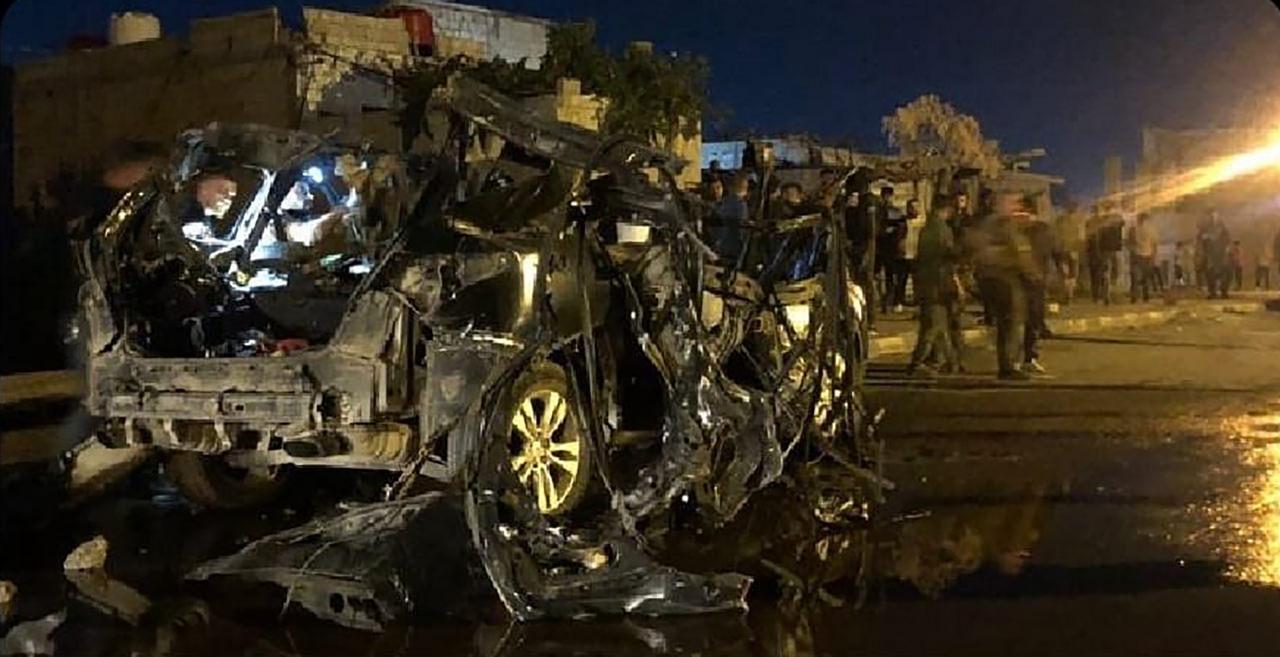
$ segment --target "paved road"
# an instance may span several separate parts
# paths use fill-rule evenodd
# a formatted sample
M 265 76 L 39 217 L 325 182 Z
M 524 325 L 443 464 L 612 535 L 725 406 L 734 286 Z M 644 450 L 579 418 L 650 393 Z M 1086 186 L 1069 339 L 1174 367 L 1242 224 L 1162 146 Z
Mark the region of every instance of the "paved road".
M 190 629 L 131 628 L 81 608 L 67 624 L 61 650 L 108 655 L 132 648 L 143 654 L 199 654 L 752 654 L 1003 655 L 1156 654 L 1274 655 L 1280 652 L 1280 313 L 1253 313 L 1049 341 L 1043 359 L 1054 376 L 1027 383 L 997 383 L 990 351 L 969 352 L 970 375 L 921 381 L 904 378 L 900 360 L 875 364 L 869 398 L 886 409 L 887 474 L 898 483 L 886 521 L 865 538 L 873 545 L 869 583 L 863 588 L 833 581 L 818 603 L 788 605 L 776 586 L 760 586 L 749 615 L 508 627 L 496 618 L 396 629 L 376 637 L 335 628 L 293 614 L 277 624 L 277 608 L 257 609 L 253 598 L 210 597 L 216 621 Z M 137 495 L 100 503 L 66 524 L 44 549 L 59 559 L 68 546 L 103 530 L 117 547 L 107 569 L 154 596 L 179 595 L 171 580 L 181 563 L 287 520 L 278 513 L 248 515 L 216 523 L 176 509 L 158 510 Z M 51 561 L 28 553 L 14 575 L 30 592 L 27 613 L 57 608 L 61 573 L 40 570 Z
M 901 513 L 929 513 L 919 526 L 937 525 L 935 535 L 981 536 L 983 565 L 961 577 L 936 600 L 896 601 L 866 615 L 853 615 L 845 635 L 855 651 L 885 654 L 1276 654 L 1280 644 L 1280 480 L 1280 314 L 1221 314 L 1218 318 L 1046 342 L 1043 360 L 1054 376 L 1027 384 L 1003 385 L 991 381 L 992 352 L 970 353 L 969 367 L 986 375 L 907 383 L 888 368 L 878 370 L 871 398 L 890 410 L 883 428 L 891 443 L 890 473 L 902 486 L 894 501 Z M 912 626 L 937 628 L 928 632 L 908 631 Z

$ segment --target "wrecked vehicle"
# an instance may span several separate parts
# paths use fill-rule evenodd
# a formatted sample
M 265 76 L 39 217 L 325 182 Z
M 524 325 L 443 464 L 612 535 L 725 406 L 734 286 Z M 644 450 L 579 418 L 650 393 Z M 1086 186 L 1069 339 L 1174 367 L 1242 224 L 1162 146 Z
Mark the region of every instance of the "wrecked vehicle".
M 652 562 L 657 519 L 679 504 L 713 525 L 733 517 L 752 493 L 780 479 L 788 462 L 829 462 L 857 476 L 854 489 L 823 491 L 813 510 L 834 522 L 865 518 L 880 492 L 877 449 L 860 393 L 867 342 L 862 297 L 845 256 L 841 225 L 827 212 L 771 224 L 757 238 L 764 249 L 796 232 L 812 242 L 808 266 L 747 271 L 716 257 L 697 235 L 697 202 L 676 188 L 670 156 L 637 142 L 537 118 L 513 101 L 465 77 L 454 76 L 432 96 L 431 152 L 402 158 L 337 145 L 311 135 L 256 126 L 214 125 L 182 135 L 170 168 L 127 196 L 81 251 L 89 277 L 80 293 L 88 336 L 88 404 L 102 442 L 115 446 L 148 445 L 165 453 L 167 471 L 188 497 L 213 508 L 261 504 L 280 487 L 290 467 L 313 466 L 402 472 L 387 497 L 404 500 L 420 477 L 455 482 L 464 490 L 471 537 L 502 601 L 518 618 L 620 611 L 693 611 L 741 606 L 746 583 L 733 575 L 701 579 Z

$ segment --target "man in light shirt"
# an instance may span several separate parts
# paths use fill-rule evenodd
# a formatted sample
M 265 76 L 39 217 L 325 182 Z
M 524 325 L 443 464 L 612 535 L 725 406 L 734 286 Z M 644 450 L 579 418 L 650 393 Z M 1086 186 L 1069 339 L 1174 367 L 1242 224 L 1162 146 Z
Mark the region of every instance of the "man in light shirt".
M 1138 215 L 1136 223 L 1130 234 L 1129 242 L 1130 260 L 1130 302 L 1136 303 L 1140 294 L 1144 302 L 1150 300 L 1154 260 L 1158 244 L 1158 238 L 1155 231 L 1150 225 L 1149 216 L 1145 213 Z
M 905 210 L 906 233 L 903 247 L 904 253 L 906 274 L 901 280 L 900 294 L 905 298 L 905 291 L 908 279 L 910 280 L 914 296 L 916 288 L 915 277 L 916 268 L 915 263 L 917 256 L 920 235 L 925 223 L 925 219 L 920 213 L 918 200 L 912 199 L 907 202 Z

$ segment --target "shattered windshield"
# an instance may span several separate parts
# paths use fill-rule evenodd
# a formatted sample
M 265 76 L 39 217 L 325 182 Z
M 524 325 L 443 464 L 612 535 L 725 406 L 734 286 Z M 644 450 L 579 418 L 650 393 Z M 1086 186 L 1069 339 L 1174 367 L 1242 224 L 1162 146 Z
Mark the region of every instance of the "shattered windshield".
M 170 201 L 184 238 L 224 272 L 233 287 L 244 292 L 287 286 L 290 276 L 312 276 L 319 272 L 359 276 L 368 272 L 378 245 L 376 240 L 388 227 L 368 225 L 369 200 L 361 196 L 360 183 L 368 179 L 371 162 L 343 153 L 317 154 L 280 171 L 233 164 L 201 168 L 182 183 Z

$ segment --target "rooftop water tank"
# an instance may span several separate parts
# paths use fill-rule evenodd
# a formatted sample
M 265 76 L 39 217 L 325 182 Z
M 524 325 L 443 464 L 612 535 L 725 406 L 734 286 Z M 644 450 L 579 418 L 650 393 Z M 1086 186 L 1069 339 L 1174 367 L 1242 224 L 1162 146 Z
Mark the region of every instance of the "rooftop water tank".
M 158 39 L 161 37 L 161 26 L 158 17 L 152 14 L 140 12 L 112 13 L 109 31 L 109 43 L 114 46 Z

